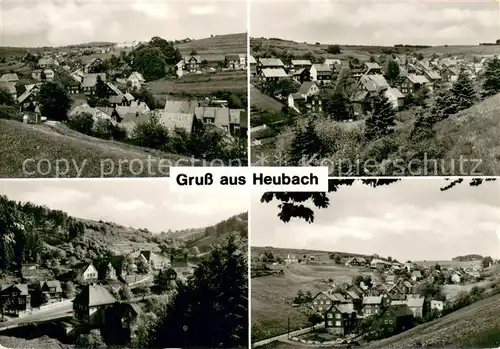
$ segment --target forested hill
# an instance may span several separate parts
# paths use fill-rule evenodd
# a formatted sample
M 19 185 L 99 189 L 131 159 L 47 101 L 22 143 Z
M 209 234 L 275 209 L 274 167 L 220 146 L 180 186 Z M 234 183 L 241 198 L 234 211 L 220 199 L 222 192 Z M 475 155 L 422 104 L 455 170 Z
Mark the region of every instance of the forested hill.
M 479 261 L 483 260 L 484 257 L 480 255 L 476 254 L 468 254 L 470 255 L 458 256 L 451 259 L 454 261 Z
M 133 250 L 148 250 L 160 252 L 166 246 L 182 248 L 185 242 L 165 233 L 155 234 L 146 229 L 136 229 L 109 222 L 88 220 L 70 216 L 65 212 L 27 202 L 23 203 L 13 201 L 4 196 L 0 196 L 0 269 L 13 270 L 24 263 L 32 263 L 40 261 L 52 261 L 56 264 L 65 259 L 71 264 L 77 261 L 91 261 L 98 257 L 127 253 Z M 220 237 L 224 236 L 228 226 L 247 235 L 246 220 L 243 224 L 243 214 L 230 218 L 214 226 Z M 206 241 L 201 239 L 201 250 L 205 249 Z M 189 246 L 198 246 L 195 240 Z

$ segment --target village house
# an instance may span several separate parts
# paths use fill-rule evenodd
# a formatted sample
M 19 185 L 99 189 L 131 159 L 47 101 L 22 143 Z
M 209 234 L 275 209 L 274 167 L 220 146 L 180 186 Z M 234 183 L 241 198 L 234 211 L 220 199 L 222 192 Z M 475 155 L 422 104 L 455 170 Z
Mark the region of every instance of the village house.
M 303 84 L 301 83 L 307 82 L 311 80 L 310 71 L 310 69 L 308 68 L 300 68 L 300 69 L 293 71 L 291 74 L 292 79 L 297 82 Z
M 93 73 L 96 68 L 102 65 L 103 61 L 99 58 L 93 58 L 92 60 L 87 63 L 84 67 L 84 72 L 87 74 Z
M 456 284 L 457 284 L 461 283 L 462 277 L 461 273 L 457 271 L 458 272 L 454 272 L 451 276 L 451 281 Z
M 378 63 L 372 62 L 365 62 L 364 67 L 365 67 L 365 71 L 364 73 L 368 75 L 375 75 L 382 74 L 382 69 L 379 65 Z
M 82 90 L 86 95 L 90 95 L 94 94 L 96 85 L 99 79 L 103 82 L 106 83 L 106 73 L 97 73 L 93 74 L 86 74 L 83 79 L 83 81 L 81 85 Z
M 295 256 L 293 255 L 287 255 L 287 256 L 284 260 L 285 264 L 288 264 L 297 263 L 297 260 Z
M 41 84 L 31 84 L 29 85 L 25 85 L 25 91 L 18 98 L 18 102 L 20 106 L 20 110 L 23 111 L 35 111 L 35 110 L 37 106 L 37 99 L 38 93 L 40 89 Z
M 369 316 L 380 313 L 382 306 L 382 296 L 365 296 L 367 297 L 363 297 L 363 302 L 362 300 L 363 308 L 363 315 L 365 316 Z
M 412 312 L 414 317 L 417 318 L 422 318 L 423 316 L 423 310 L 425 298 L 421 297 L 415 298 L 411 297 L 407 299 L 407 304 L 410 309 Z
M 257 62 L 257 75 L 261 75 L 263 69 L 284 69 L 285 65 L 284 64 L 280 59 L 276 58 L 259 58 Z
M 330 332 L 334 334 L 343 336 L 352 333 L 356 329 L 357 323 L 357 314 L 352 304 L 332 304 L 329 309 L 325 313 L 325 328 Z
M 336 304 L 340 303 L 340 300 L 331 294 L 325 291 L 321 292 L 320 292 L 313 298 L 312 302 L 312 306 L 313 310 L 319 313 L 323 314 L 328 310 L 331 308 L 332 304 Z
M 17 316 L 21 313 L 25 312 L 31 308 L 30 301 L 30 296 L 27 284 L 14 284 L 12 285 L 6 285 L 2 286 L 0 293 L 0 299 L 2 310 L 4 315 L 12 315 Z
M 251 55 L 249 57 L 250 75 L 252 77 L 258 76 L 257 75 L 257 62 L 255 58 Z
M 296 71 L 300 69 L 310 69 L 312 65 L 311 61 L 309 60 L 291 60 L 291 68 L 295 71 Z
M 326 58 L 323 63 L 324 65 L 328 65 L 332 71 L 336 66 L 341 66 L 342 64 L 341 60 L 339 59 Z
M 49 300 L 52 301 L 61 301 L 63 297 L 63 290 L 61 284 L 61 282 L 57 280 L 51 280 L 47 281 L 40 281 L 37 285 L 41 293 L 45 294 L 47 295 Z
M 422 87 L 426 86 L 430 83 L 428 79 L 423 75 L 421 75 L 409 74 L 402 83 L 401 86 L 401 92 L 406 95 L 409 94 L 413 94 L 420 90 Z
M 131 89 L 135 89 L 140 90 L 142 86 L 145 82 L 145 80 L 142 74 L 138 72 L 132 72 L 128 78 L 127 79 L 127 84 L 130 84 Z
M 406 304 L 390 305 L 383 313 L 379 321 L 381 321 L 383 326 L 393 333 L 399 333 L 409 329 L 413 327 L 414 319 L 413 314 L 409 307 Z
M 415 282 L 421 280 L 423 278 L 422 274 L 420 270 L 414 270 L 411 275 L 411 279 Z
M 98 271 L 94 265 L 92 264 L 88 264 L 87 266 L 82 269 L 84 270 L 80 273 L 80 277 L 85 281 L 93 280 L 97 280 L 98 278 Z
M 310 69 L 310 76 L 312 81 L 316 81 L 320 83 L 328 83 L 332 81 L 333 75 L 333 71 L 329 65 L 323 64 L 313 64 Z
M 392 105 L 393 109 L 398 110 L 404 106 L 404 95 L 396 88 L 392 87 L 385 90 L 385 95 L 388 99 Z
M 40 58 L 37 63 L 38 67 L 42 68 L 43 69 L 58 65 L 55 59 L 50 57 L 42 57 L 44 58 Z
M 230 54 L 225 56 L 225 65 L 230 69 L 236 70 L 245 69 L 246 65 L 246 61 L 245 56 L 244 54 Z
M 369 93 L 373 93 L 378 91 L 382 89 L 389 89 L 391 88 L 387 81 L 383 75 L 370 74 L 362 75 L 359 81 L 359 87 L 361 91 L 365 91 Z
M 176 258 L 172 256 L 171 255 L 170 268 L 175 274 L 175 280 L 180 280 L 184 282 L 188 279 L 188 277 L 192 274 L 194 270 L 194 266 L 189 263 L 188 263 L 186 254 L 180 258 Z
M 183 65 L 184 63 L 183 70 L 190 72 L 194 72 L 200 70 L 201 64 L 201 57 L 197 55 L 193 55 L 189 56 L 185 56 L 183 59 Z
M 265 82 L 278 81 L 280 80 L 289 78 L 288 74 L 287 74 L 283 68 L 265 68 L 261 70 L 261 79 Z
M 164 110 L 156 110 L 154 113 L 158 118 L 161 124 L 167 128 L 169 132 L 173 133 L 177 131 L 185 132 L 187 134 L 191 134 L 195 130 L 198 120 L 194 113 L 178 113 L 168 112 Z
M 10 83 L 8 82 L 17 83 L 19 80 L 19 78 L 17 74 L 15 73 L 5 73 L 7 74 L 3 74 L 0 78 L 0 82 L 3 83 Z
M 73 301 L 73 305 L 74 315 L 76 319 L 85 324 L 90 325 L 97 326 L 105 324 L 106 320 L 106 310 L 114 305 L 117 301 L 113 295 L 102 285 L 86 285 L 81 292 L 77 295 Z
M 46 69 L 42 70 L 40 69 L 41 70 L 36 70 L 32 71 L 32 78 L 38 80 L 42 80 L 42 71 L 45 76 L 45 80 L 48 81 L 52 81 L 54 78 L 55 74 L 53 70 L 51 69 Z
M 439 300 L 431 300 L 430 305 L 430 309 L 433 310 L 440 312 L 442 312 L 444 309 L 444 302 Z
M 452 83 L 456 81 L 458 77 L 459 71 L 460 70 L 455 67 L 445 66 L 441 69 L 440 73 L 443 82 L 450 82 Z

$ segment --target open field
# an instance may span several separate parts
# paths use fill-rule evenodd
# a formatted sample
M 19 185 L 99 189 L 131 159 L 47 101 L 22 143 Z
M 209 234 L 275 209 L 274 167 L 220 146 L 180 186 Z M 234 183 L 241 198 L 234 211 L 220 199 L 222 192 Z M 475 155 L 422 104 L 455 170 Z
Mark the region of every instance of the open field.
M 177 45 L 182 55 L 189 55 L 192 50 L 196 50 L 198 55 L 200 55 L 203 60 L 212 61 L 224 60 L 226 54 L 245 54 L 247 50 L 247 37 L 246 33 L 236 33 L 237 34 L 214 35 L 216 36 L 191 41 Z M 242 14 L 242 21 L 246 20 L 244 14 Z
M 287 318 L 290 322 L 290 329 L 295 330 L 308 325 L 307 316 L 298 308 L 292 306 L 293 300 L 299 290 L 311 292 L 313 296 L 320 291 L 327 290 L 331 285 L 323 280 L 332 279 L 336 282 L 350 282 L 353 276 L 362 275 L 363 271 L 356 268 L 348 268 L 342 265 L 315 265 L 291 264 L 284 269 L 284 276 L 270 276 L 251 278 L 252 290 L 251 298 L 252 302 L 252 340 L 255 341 L 275 336 L 287 332 Z
M 497 347 L 500 346 L 500 318 L 498 315 L 500 312 L 500 295 L 496 295 L 475 303 L 434 321 L 418 326 L 410 330 L 396 336 L 383 340 L 372 343 L 365 348 L 369 349 L 406 349 L 418 347 L 441 347 L 445 346 L 487 348 Z
M 0 176 L 16 178 L 29 177 L 29 174 L 23 174 L 23 164 L 26 159 L 32 159 L 26 166 L 27 171 L 32 172 L 36 171 L 36 163 L 43 160 L 41 168 L 47 174 L 37 173 L 36 177 L 55 177 L 57 173 L 55 165 L 57 160 L 67 160 L 70 165 L 66 174 L 64 164 L 61 165 L 60 176 L 75 177 L 100 177 L 103 173 L 118 177 L 148 176 L 148 160 L 150 162 L 151 172 L 149 176 L 163 176 L 168 174 L 166 170 L 158 167 L 161 158 L 165 164 L 169 164 L 184 160 L 191 161 L 187 158 L 144 148 L 135 147 L 122 143 L 90 137 L 71 130 L 65 126 L 60 124 L 56 126 L 24 124 L 16 121 L 0 119 Z M 142 164 L 144 170 L 139 174 Z M 46 162 L 50 162 L 50 167 Z
M 283 106 L 280 102 L 269 96 L 264 94 L 259 90 L 252 85 L 250 87 L 250 96 L 251 106 L 254 106 L 260 109 L 269 110 L 279 112 Z
M 426 266 L 433 266 L 437 264 L 438 264 L 443 267 L 460 268 L 467 268 L 482 264 L 481 263 L 481 261 L 453 261 L 447 260 L 449 261 L 413 261 L 416 263 Z
M 217 91 L 238 91 L 247 92 L 247 78 L 246 71 L 232 71 L 230 72 L 225 72 L 210 74 L 189 75 L 177 80 L 178 79 L 165 79 L 157 80 L 147 83 L 146 85 L 151 91 L 155 95 L 163 94 L 189 92 L 192 93 L 209 93 Z
M 294 55 L 299 56 L 310 52 L 319 57 L 323 57 L 343 59 L 350 57 L 357 58 L 361 60 L 368 60 L 371 55 L 377 55 L 381 54 L 383 49 L 388 49 L 399 54 L 417 52 L 421 53 L 425 56 L 434 54 L 451 55 L 485 55 L 500 54 L 500 45 L 479 45 L 439 46 L 423 48 L 414 47 L 366 46 L 345 45 L 338 43 L 342 53 L 334 55 L 326 52 L 328 46 L 334 44 L 296 42 L 289 40 L 282 40 L 259 38 L 251 38 L 251 47 L 257 46 L 261 47 L 260 51 L 264 51 L 268 49 L 276 49 L 284 51 Z M 258 52 L 253 53 L 258 54 Z

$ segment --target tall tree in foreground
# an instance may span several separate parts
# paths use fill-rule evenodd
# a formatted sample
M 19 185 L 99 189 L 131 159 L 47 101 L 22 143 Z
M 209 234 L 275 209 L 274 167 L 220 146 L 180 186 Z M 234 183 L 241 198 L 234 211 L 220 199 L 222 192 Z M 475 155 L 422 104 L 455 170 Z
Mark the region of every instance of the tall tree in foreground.
M 483 95 L 488 96 L 500 93 L 500 60 L 497 56 L 487 62 L 485 71 L 484 75 L 485 79 L 482 86 L 483 90 Z
M 468 73 L 465 69 L 461 69 L 459 73 L 456 81 L 453 85 L 451 91 L 455 103 L 457 107 L 461 110 L 466 109 L 472 106 L 477 100 L 477 98 L 473 83 Z
M 315 157 L 320 159 L 324 152 L 324 146 L 315 129 L 314 121 L 310 119 L 304 128 L 299 127 L 292 142 L 291 148 L 289 156 L 289 161 L 288 165 L 301 166 L 308 163 L 308 160 Z
M 71 100 L 69 96 L 65 90 L 61 85 L 55 83 L 49 82 L 44 82 L 40 88 L 38 96 L 38 101 L 40 108 L 41 114 L 49 119 L 61 121 L 67 120 L 67 114 L 70 108 L 71 104 Z
M 337 88 L 333 93 L 329 99 L 326 104 L 326 108 L 327 114 L 335 120 L 339 121 L 348 120 L 351 118 L 350 105 L 350 101 L 345 92 L 341 88 Z
M 314 210 L 328 208 L 330 204 L 330 200 L 327 193 L 315 192 L 267 192 L 261 198 L 261 202 L 269 203 L 275 199 L 279 202 L 278 207 L 280 211 L 277 216 L 282 221 L 286 223 L 293 218 L 300 218 L 310 223 L 314 223 Z M 358 179 L 330 179 L 328 192 L 337 192 L 341 187 L 350 186 Z M 359 181 L 366 185 L 373 187 L 378 187 L 393 184 L 401 179 L 364 179 Z M 451 180 L 445 179 L 447 185 L 441 188 L 441 191 L 449 190 L 454 187 L 467 181 L 465 178 Z M 478 186 L 487 181 L 494 181 L 494 179 L 470 178 L 468 182 L 470 186 Z M 307 203 L 312 203 L 312 208 L 303 205 Z
M 208 256 L 204 258 L 196 268 L 193 275 L 184 285 L 180 285 L 177 293 L 171 303 L 158 315 L 159 319 L 151 328 L 147 342 L 138 345 L 142 348 L 163 348 L 172 347 L 195 348 L 248 348 L 248 281 L 247 258 L 247 242 L 240 240 L 236 235 L 231 234 L 222 245 L 215 246 Z
M 385 90 L 381 89 L 373 98 L 372 103 L 372 114 L 366 119 L 365 126 L 365 134 L 368 140 L 373 140 L 387 135 L 393 132 L 393 128 L 395 124 L 395 116 L 396 112 L 391 103 L 385 94 Z

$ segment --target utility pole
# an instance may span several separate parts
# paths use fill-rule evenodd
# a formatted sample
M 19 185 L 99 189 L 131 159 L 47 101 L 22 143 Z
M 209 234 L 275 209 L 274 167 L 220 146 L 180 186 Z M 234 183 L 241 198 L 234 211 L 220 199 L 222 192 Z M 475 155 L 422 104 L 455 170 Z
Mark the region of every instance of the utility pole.
M 288 315 L 287 322 L 287 328 L 288 330 L 287 329 L 288 338 L 290 338 L 290 319 Z

